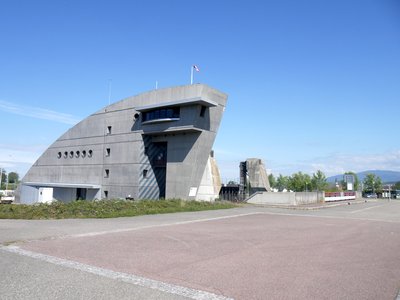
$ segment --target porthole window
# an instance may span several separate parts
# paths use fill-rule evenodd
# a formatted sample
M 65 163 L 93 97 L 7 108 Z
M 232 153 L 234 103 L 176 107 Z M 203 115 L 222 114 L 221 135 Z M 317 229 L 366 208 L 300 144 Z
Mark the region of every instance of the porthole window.
M 75 157 L 74 156 L 74 152 L 72 151 L 70 151 L 69 156 L 71 158 Z
M 58 152 L 57 157 L 58 158 L 60 159 L 62 157 L 62 153 L 60 152 Z
M 68 152 L 66 150 L 64 153 L 64 158 L 67 158 L 68 156 Z
M 83 158 L 86 157 L 86 150 L 83 150 L 82 152 L 82 156 Z
M 76 151 L 75 156 L 77 158 L 81 157 L 80 156 L 80 151 L 78 151 L 80 150 Z
M 92 149 L 91 151 L 90 149 L 88 152 L 88 157 L 92 157 L 93 153 Z

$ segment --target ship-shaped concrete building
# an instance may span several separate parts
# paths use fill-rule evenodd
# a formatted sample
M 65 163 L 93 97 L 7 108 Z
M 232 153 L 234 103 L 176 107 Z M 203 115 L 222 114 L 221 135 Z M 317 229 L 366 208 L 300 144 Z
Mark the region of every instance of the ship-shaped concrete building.
M 19 190 L 19 202 L 24 203 L 49 202 L 54 200 L 67 201 L 78 199 L 149 199 L 174 198 L 211 201 L 218 197 L 221 184 L 218 169 L 212 154 L 212 148 L 227 101 L 227 95 L 204 84 L 188 85 L 154 90 L 130 97 L 109 105 L 86 118 L 67 131 L 48 148 L 33 165 L 22 180 Z

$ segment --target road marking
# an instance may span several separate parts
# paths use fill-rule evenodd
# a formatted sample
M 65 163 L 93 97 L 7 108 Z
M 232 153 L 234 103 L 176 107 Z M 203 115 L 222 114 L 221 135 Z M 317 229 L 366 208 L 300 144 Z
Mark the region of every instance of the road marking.
M 200 300 L 210 299 L 215 300 L 232 300 L 234 299 L 204 291 L 189 288 L 159 281 L 135 275 L 110 270 L 102 268 L 56 257 L 42 254 L 22 249 L 16 246 L 0 246 L 0 249 L 12 253 L 36 259 L 57 265 L 82 271 L 104 277 L 152 289 L 193 299 Z
M 386 220 L 367 218 L 342 217 L 340 216 L 322 216 L 305 214 L 295 213 L 266 212 L 264 211 L 258 211 L 254 212 L 232 215 L 210 218 L 174 222 L 162 224 L 149 225 L 143 226 L 110 230 L 77 234 L 58 236 L 48 238 L 40 239 L 29 240 L 30 242 L 38 240 L 47 240 L 75 238 L 96 236 L 116 233 L 120 233 L 133 231 L 137 231 L 145 229 L 158 228 L 179 225 L 189 224 L 212 221 L 241 217 L 255 215 L 275 215 L 288 216 L 311 217 L 318 218 L 341 219 L 355 220 L 374 221 L 392 223 L 400 223 L 400 221 Z
M 313 215 L 303 214 L 299 214 L 279 213 L 267 212 L 263 212 L 260 214 L 273 215 L 292 216 L 306 217 L 319 218 L 337 219 L 350 220 L 369 221 L 381 222 L 390 223 L 400 223 L 400 221 L 391 220 L 387 220 L 368 218 L 347 217 L 338 216 L 326 216 L 328 215 L 323 216 Z
M 363 211 L 372 209 L 383 206 L 384 205 L 375 205 L 377 206 L 373 206 L 361 209 L 356 210 L 349 212 L 349 213 L 353 214 L 351 213 L 355 213 Z
M 55 238 L 59 239 L 71 238 L 84 237 L 88 237 L 108 234 L 115 233 L 120 233 L 124 232 L 141 230 L 145 229 L 154 228 L 165 227 L 169 226 L 189 224 L 203 222 L 218 220 L 233 218 L 246 216 L 253 215 L 261 214 L 264 212 L 254 212 L 250 213 L 247 213 L 232 215 L 218 217 L 201 219 L 184 221 L 175 222 L 155 225 L 150 225 L 135 227 L 128 228 L 124 228 L 112 230 L 93 232 L 86 233 L 80 234 L 67 235 L 58 237 Z

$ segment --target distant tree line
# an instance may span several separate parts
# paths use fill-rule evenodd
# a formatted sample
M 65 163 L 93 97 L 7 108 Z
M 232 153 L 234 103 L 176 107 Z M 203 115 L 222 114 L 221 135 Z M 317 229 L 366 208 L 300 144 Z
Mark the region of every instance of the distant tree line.
M 15 189 L 17 186 L 19 182 L 19 174 L 16 172 L 9 172 L 7 175 L 7 173 L 4 169 L 2 170 L 1 171 L 1 189 L 3 190 L 7 188 L 10 189 Z
M 279 191 L 292 191 L 296 192 L 313 191 L 347 191 L 347 184 L 343 179 L 335 183 L 328 183 L 325 174 L 319 170 L 311 176 L 300 172 L 295 173 L 290 176 L 284 176 L 281 174 L 276 177 L 271 173 L 268 177 L 271 188 L 276 189 Z M 345 172 L 345 175 L 354 175 L 353 190 L 357 191 L 361 191 L 365 193 L 381 193 L 383 190 L 383 184 L 380 177 L 374 174 L 367 174 L 361 184 L 355 172 Z M 400 182 L 396 182 L 392 187 L 393 190 L 400 190 Z
M 329 185 L 325 175 L 322 171 L 319 170 L 311 176 L 307 174 L 300 172 L 295 173 L 290 176 L 284 176 L 281 174 L 276 177 L 271 173 L 268 177 L 271 188 L 281 191 L 289 190 L 297 192 L 312 191 L 321 191 L 326 190 Z

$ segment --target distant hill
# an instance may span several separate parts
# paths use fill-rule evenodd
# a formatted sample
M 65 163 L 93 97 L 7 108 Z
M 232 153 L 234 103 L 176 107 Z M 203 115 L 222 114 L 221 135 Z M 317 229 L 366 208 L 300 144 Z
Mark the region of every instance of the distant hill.
M 396 171 L 375 170 L 369 170 L 365 171 L 356 173 L 359 180 L 359 181 L 363 181 L 367 174 L 375 174 L 375 175 L 380 177 L 383 183 L 392 183 L 399 182 L 400 180 L 400 172 Z M 339 174 L 341 175 L 337 175 L 326 178 L 328 182 L 334 183 L 337 178 L 338 183 L 339 182 L 344 179 L 343 178 L 343 174 Z

